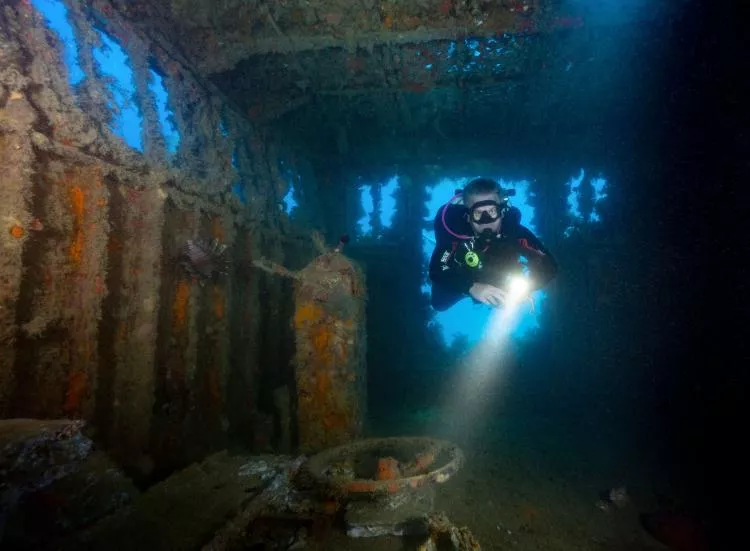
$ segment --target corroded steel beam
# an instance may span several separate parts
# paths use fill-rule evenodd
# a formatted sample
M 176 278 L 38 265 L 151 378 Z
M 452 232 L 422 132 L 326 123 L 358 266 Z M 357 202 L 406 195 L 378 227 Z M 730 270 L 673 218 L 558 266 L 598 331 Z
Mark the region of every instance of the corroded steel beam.
M 244 59 L 267 54 L 294 54 L 299 52 L 340 48 L 350 51 L 373 48 L 379 45 L 394 45 L 474 37 L 498 36 L 507 33 L 545 33 L 561 26 L 576 25 L 580 22 L 557 17 L 557 11 L 550 0 L 503 0 L 495 2 L 477 2 L 462 0 L 418 0 L 398 3 L 375 0 L 347 3 L 331 0 L 320 0 L 316 2 L 246 2 L 238 0 L 227 0 L 219 4 L 205 0 L 172 0 L 168 6 L 152 0 L 110 0 L 118 11 L 147 36 L 163 35 L 189 62 L 190 66 L 205 75 L 230 70 Z

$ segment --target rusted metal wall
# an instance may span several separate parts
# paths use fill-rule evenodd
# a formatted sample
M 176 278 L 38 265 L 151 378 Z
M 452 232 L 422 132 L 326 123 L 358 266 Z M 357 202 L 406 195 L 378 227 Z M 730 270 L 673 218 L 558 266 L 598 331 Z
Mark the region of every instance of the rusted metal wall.
M 280 250 L 278 178 L 268 167 L 276 166 L 275 149 L 210 84 L 197 80 L 165 44 L 147 42 L 105 2 L 64 0 L 79 45 L 78 58 L 85 76 L 74 92 L 68 83 L 62 44 L 29 2 L 10 0 L 0 8 L 0 350 L 0 416 L 87 418 L 97 428 L 97 438 L 122 464 L 143 475 L 170 470 L 226 444 L 228 435 L 245 444 L 251 443 L 262 358 L 256 345 L 270 311 L 261 304 L 265 281 L 246 267 L 265 249 Z M 107 89 L 95 66 L 91 48 L 99 42 L 93 23 L 113 37 L 129 55 L 135 83 L 134 99 L 143 118 L 143 153 L 130 148 L 111 131 Z M 175 258 L 186 239 L 215 238 L 228 245 L 233 266 L 228 275 L 201 287 L 180 270 Z M 148 72 L 153 66 L 163 73 L 181 140 L 177 153 L 169 156 L 159 126 L 155 103 L 148 86 Z M 230 188 L 242 180 L 247 201 L 241 203 Z M 290 317 L 291 311 L 274 312 L 271 324 Z M 277 342 L 275 346 L 288 348 L 292 342 Z

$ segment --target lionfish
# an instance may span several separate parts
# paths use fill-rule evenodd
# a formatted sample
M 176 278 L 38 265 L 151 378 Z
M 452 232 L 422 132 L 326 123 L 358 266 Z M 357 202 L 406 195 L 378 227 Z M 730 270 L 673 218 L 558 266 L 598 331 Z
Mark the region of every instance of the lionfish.
M 226 275 L 229 268 L 229 260 L 226 255 L 227 245 L 219 243 L 218 238 L 211 241 L 201 240 L 187 240 L 181 251 L 179 259 L 180 264 L 187 274 L 197 279 L 200 285 L 204 285 L 206 281 L 214 278 L 219 274 Z

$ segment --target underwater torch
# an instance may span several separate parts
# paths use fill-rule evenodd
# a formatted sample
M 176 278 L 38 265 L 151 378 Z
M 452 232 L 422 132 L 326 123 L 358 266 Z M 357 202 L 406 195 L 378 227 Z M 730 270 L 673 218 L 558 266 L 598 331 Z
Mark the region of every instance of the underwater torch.
M 515 274 L 514 275 L 508 276 L 506 284 L 507 294 L 507 299 L 510 304 L 516 304 L 523 301 L 528 297 L 532 287 L 530 280 L 526 276 Z

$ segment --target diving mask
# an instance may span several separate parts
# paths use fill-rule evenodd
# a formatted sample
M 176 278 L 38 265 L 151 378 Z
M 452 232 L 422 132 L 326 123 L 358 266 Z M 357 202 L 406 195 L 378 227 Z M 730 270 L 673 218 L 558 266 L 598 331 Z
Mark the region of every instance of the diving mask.
M 482 225 L 490 224 L 494 222 L 504 214 L 508 207 L 507 202 L 499 203 L 496 201 L 490 199 L 477 202 L 469 209 L 470 218 L 475 224 Z M 482 206 L 487 208 L 479 210 Z

